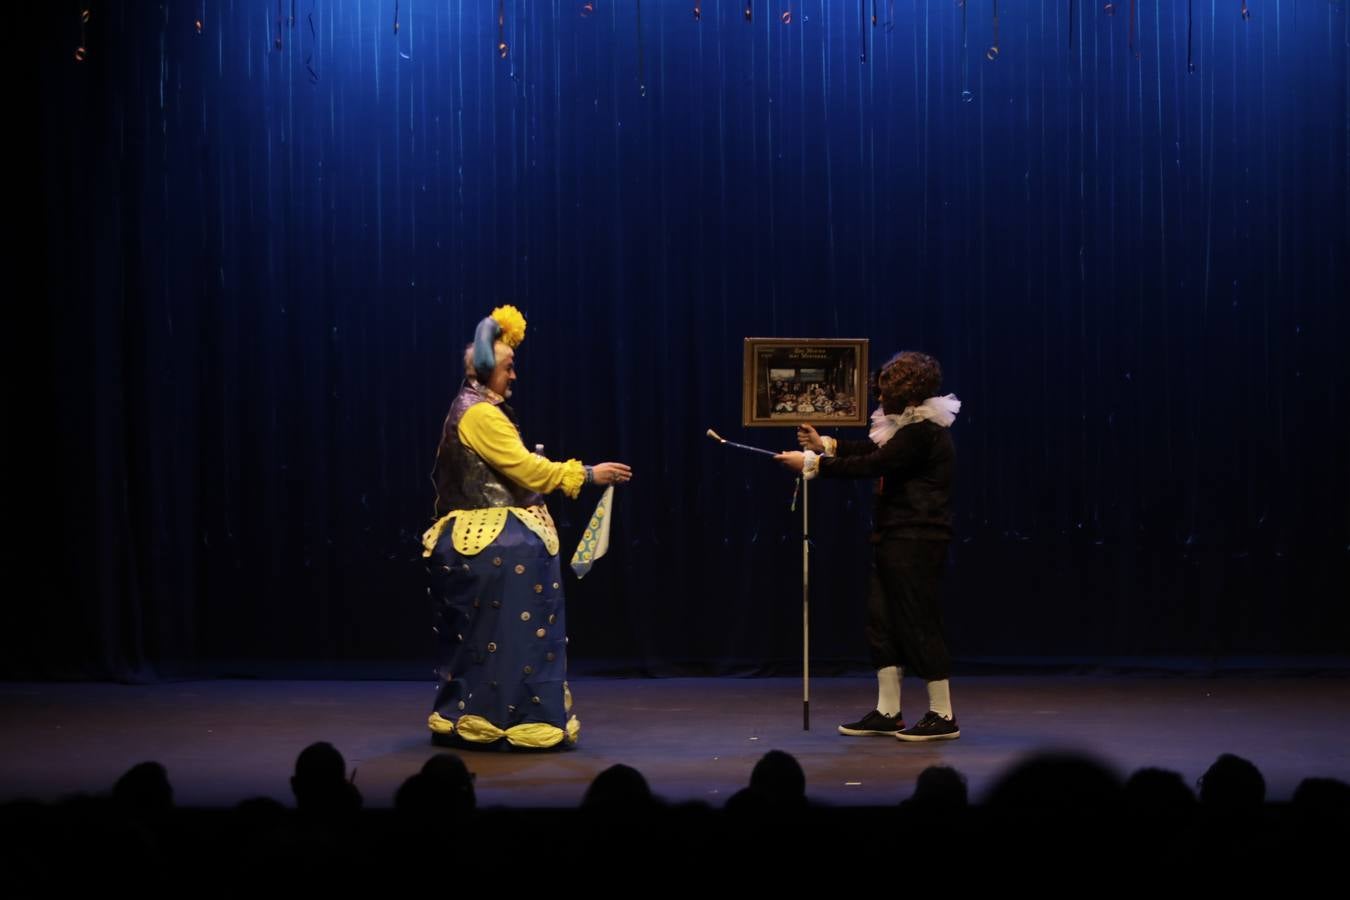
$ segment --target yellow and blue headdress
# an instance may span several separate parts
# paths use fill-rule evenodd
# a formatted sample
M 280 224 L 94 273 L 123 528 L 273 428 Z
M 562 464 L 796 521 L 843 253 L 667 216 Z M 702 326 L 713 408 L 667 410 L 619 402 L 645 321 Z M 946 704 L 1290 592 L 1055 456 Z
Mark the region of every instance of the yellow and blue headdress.
M 494 309 L 490 315 L 479 322 L 476 328 L 473 345 L 473 365 L 481 380 L 485 380 L 496 365 L 495 343 L 499 340 L 514 350 L 524 339 L 527 325 L 525 318 L 517 308 L 511 305 L 505 305 Z

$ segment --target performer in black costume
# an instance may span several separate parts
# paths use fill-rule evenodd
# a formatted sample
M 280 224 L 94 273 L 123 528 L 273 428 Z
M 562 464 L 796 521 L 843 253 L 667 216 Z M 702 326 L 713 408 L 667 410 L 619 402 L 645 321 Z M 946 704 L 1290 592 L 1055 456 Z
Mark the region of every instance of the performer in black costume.
M 950 659 L 941 624 L 940 581 L 952 532 L 950 497 L 955 453 L 949 430 L 961 405 L 955 395 L 935 396 L 941 383 L 941 369 L 936 359 L 918 352 L 902 352 L 887 362 L 876 379 L 882 405 L 874 412 L 868 441 L 841 441 L 820 435 L 810 425 L 801 425 L 797 435 L 803 450 L 780 454 L 776 458 L 806 478 L 876 478 L 872 542 L 874 551 L 867 605 L 866 637 L 878 680 L 877 707 L 857 721 L 839 725 L 840 734 L 893 736 L 905 742 L 959 739 L 960 731 L 952 710 L 949 685 Z M 913 726 L 906 729 L 901 712 L 900 683 L 905 669 L 926 680 L 930 710 Z

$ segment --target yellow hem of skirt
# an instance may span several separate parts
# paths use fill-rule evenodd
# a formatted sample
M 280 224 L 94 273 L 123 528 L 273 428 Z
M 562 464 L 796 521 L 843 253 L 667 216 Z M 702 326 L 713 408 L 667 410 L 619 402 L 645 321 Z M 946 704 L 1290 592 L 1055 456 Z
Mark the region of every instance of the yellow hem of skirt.
M 428 719 L 428 726 L 433 733 L 445 735 L 453 734 L 470 743 L 489 744 L 505 738 L 512 746 L 530 749 L 545 749 L 554 747 L 566 741 L 568 745 L 575 745 L 579 739 L 580 723 L 576 716 L 570 716 L 565 729 L 545 723 L 524 723 L 502 729 L 481 717 L 473 715 L 462 716 L 456 721 L 442 717 L 439 713 L 433 712 Z

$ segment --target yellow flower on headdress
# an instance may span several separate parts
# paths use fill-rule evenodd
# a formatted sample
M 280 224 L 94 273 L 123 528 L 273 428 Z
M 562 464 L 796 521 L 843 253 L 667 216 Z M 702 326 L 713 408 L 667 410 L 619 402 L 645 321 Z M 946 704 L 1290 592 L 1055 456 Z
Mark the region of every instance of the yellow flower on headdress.
M 524 340 L 527 324 L 523 315 L 514 305 L 505 305 L 494 309 L 491 314 L 491 318 L 495 320 L 501 329 L 500 340 L 514 349 Z

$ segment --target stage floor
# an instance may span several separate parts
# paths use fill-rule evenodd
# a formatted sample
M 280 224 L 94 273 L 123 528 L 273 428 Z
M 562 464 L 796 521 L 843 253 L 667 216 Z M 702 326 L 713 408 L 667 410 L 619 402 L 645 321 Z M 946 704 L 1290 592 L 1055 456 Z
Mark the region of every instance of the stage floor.
M 1232 752 L 1250 759 L 1264 772 L 1270 801 L 1287 801 L 1301 778 L 1324 775 L 1350 782 L 1350 678 L 1335 676 L 975 676 L 953 681 L 953 701 L 964 736 L 956 742 L 909 745 L 887 738 L 845 738 L 834 727 L 867 711 L 876 697 L 871 677 L 812 679 L 812 730 L 803 731 L 799 678 L 577 679 L 572 684 L 583 734 L 575 751 L 540 754 L 466 751 L 462 754 L 476 775 L 480 806 L 570 806 L 578 803 L 594 774 L 619 761 L 641 770 L 656 793 L 671 801 L 702 800 L 716 806 L 746 784 L 753 765 L 769 749 L 787 750 L 801 761 L 812 799 L 838 805 L 891 805 L 910 795 L 917 774 L 930 765 L 951 765 L 966 775 L 974 801 L 1017 759 L 1041 748 L 1086 751 L 1127 773 L 1148 765 L 1179 771 L 1192 784 L 1220 753 Z M 50 801 L 74 792 L 105 793 L 121 773 L 140 761 L 157 760 L 167 767 L 179 806 L 223 807 L 255 795 L 291 802 L 288 781 L 297 752 L 312 741 L 329 740 L 344 754 L 369 807 L 388 807 L 398 786 L 435 752 L 424 724 L 432 694 L 432 684 L 394 681 L 274 681 L 214 680 L 149 685 L 0 683 L 0 803 L 21 797 Z M 903 696 L 908 720 L 915 721 L 926 707 L 921 681 L 906 679 Z

